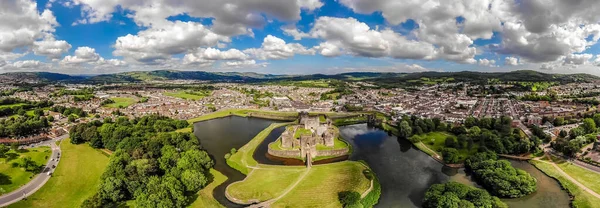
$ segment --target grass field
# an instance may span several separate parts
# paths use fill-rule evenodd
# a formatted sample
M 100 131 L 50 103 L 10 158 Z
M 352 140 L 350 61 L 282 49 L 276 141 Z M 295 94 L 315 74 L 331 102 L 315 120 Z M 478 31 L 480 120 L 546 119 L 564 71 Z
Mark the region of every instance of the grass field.
M 14 104 L 0 104 L 0 108 L 6 108 L 20 106 L 25 105 L 25 103 L 16 103 Z
M 600 200 L 587 192 L 583 190 L 562 175 L 555 167 L 550 164 L 544 162 L 533 160 L 529 161 L 540 170 L 549 176 L 557 179 L 562 186 L 564 188 L 572 195 L 574 196 L 574 200 L 572 201 L 573 207 L 582 208 L 597 208 L 600 204 Z
M 294 135 L 294 138 L 299 138 L 304 135 L 308 135 L 308 136 L 312 135 L 312 131 L 311 130 L 300 127 L 301 128 L 297 128 Z
M 0 195 L 10 192 L 17 189 L 23 185 L 29 182 L 36 174 L 32 172 L 27 172 L 24 168 L 16 167 L 13 168 L 11 164 L 14 162 L 18 162 L 21 160 L 18 158 L 29 157 L 37 164 L 41 166 L 45 165 L 51 153 L 50 147 L 42 146 L 44 147 L 39 147 L 33 148 L 26 150 L 21 150 L 18 152 L 11 150 L 7 153 L 8 157 L 2 158 L 0 161 Z
M 25 201 L 21 201 L 9 207 L 41 207 L 50 208 L 75 207 L 79 207 L 83 201 L 94 194 L 100 181 L 100 177 L 109 161 L 108 157 L 86 144 L 77 145 L 71 144 L 67 139 L 61 143 L 62 156 L 61 160 L 52 177 L 43 187 Z
M 340 149 L 347 148 L 350 146 L 344 141 L 343 141 L 339 138 L 335 138 L 334 141 L 334 146 L 332 147 L 328 147 L 324 145 L 320 144 L 317 144 L 316 147 L 317 150 L 325 150 Z
M 297 117 L 299 113 L 295 112 L 289 112 L 269 111 L 249 109 L 225 109 L 227 110 L 223 110 L 215 112 L 191 119 L 188 120 L 189 123 L 194 123 L 208 120 L 220 118 L 229 116 L 233 115 L 243 117 L 247 117 L 252 113 L 269 114 L 274 116 L 287 117 Z
M 307 176 L 293 189 L 281 199 L 274 203 L 272 207 L 292 207 L 301 204 L 305 207 L 341 207 L 338 198 L 338 192 L 351 190 L 362 194 L 370 187 L 370 182 L 361 172 L 367 168 L 360 163 L 353 161 L 341 162 L 323 165 L 316 165 L 311 168 Z
M 431 132 L 424 134 L 420 135 L 422 138 L 421 142 L 432 150 L 436 151 L 437 155 L 442 155 L 441 150 L 446 147 L 445 146 L 445 142 L 447 138 L 447 137 L 452 136 L 451 134 L 444 132 Z M 474 154 L 477 153 L 478 145 L 474 144 L 472 148 L 470 150 L 468 149 L 457 149 L 459 154 L 460 160 L 464 160 L 469 156 Z
M 284 126 L 290 123 L 274 123 L 269 126 L 257 134 L 252 140 L 242 147 L 234 154 L 227 160 L 227 165 L 228 164 L 239 171 L 247 175 L 250 171 L 248 167 L 253 167 L 258 166 L 258 162 L 253 158 L 253 154 L 255 150 L 264 140 L 271 132 L 273 130 L 279 127 Z
M 216 187 L 225 182 L 228 178 L 224 175 L 218 171 L 214 169 L 211 169 L 210 172 L 213 176 L 214 177 L 212 182 L 204 188 L 198 192 L 198 198 L 188 207 L 193 208 L 218 208 L 225 207 L 219 203 L 213 196 L 213 192 Z
M 227 189 L 227 193 L 231 196 L 249 202 L 248 200 L 253 200 L 266 201 L 277 197 L 285 191 L 287 187 L 291 185 L 306 171 L 306 167 L 295 167 L 291 168 L 275 168 L 259 169 L 253 170 L 251 174 L 249 174 L 247 178 L 242 181 L 231 184 Z
M 173 97 L 180 98 L 188 100 L 199 100 L 205 97 L 210 95 L 210 92 L 198 91 L 192 92 L 194 93 L 189 93 L 188 91 L 180 90 L 181 91 L 171 92 L 165 92 L 164 95 Z
M 113 98 L 109 98 L 115 102 L 110 104 L 105 105 L 105 107 L 114 108 L 125 108 L 137 102 L 135 99 L 127 97 L 117 97 Z
M 571 163 L 568 163 L 564 161 L 560 161 L 562 162 L 557 162 L 557 165 L 566 173 L 588 188 L 592 190 L 597 193 L 600 193 L 600 174 L 597 173 L 578 166 Z

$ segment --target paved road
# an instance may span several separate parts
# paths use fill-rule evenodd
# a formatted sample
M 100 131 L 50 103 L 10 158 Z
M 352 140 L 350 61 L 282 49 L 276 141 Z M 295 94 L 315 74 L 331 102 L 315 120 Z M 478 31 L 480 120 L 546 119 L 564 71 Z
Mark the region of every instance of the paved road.
M 9 205 L 17 202 L 23 199 L 23 198 L 31 195 L 41 188 L 51 177 L 48 173 L 54 171 L 53 165 L 56 166 L 58 165 L 59 159 L 57 159 L 60 154 L 61 150 L 54 142 L 67 138 L 69 134 L 47 141 L 40 143 L 26 146 L 25 148 L 29 148 L 39 146 L 51 146 L 52 151 L 51 158 L 47 163 L 44 169 L 41 174 L 36 175 L 34 179 L 33 179 L 27 184 L 14 191 L 4 195 L 0 196 L 0 207 L 5 207 Z

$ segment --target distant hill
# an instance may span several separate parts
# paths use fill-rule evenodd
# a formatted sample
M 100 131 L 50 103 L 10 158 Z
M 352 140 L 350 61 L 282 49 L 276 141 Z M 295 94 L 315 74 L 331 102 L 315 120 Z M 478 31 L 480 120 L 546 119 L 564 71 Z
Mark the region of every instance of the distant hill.
M 407 85 L 430 84 L 442 82 L 464 82 L 483 83 L 512 81 L 527 82 L 557 82 L 561 83 L 582 82 L 590 82 L 600 80 L 600 77 L 587 74 L 548 74 L 530 70 L 526 70 L 507 72 L 495 72 L 491 73 L 466 71 L 458 72 L 435 72 L 401 73 L 356 72 L 331 75 L 320 74 L 304 75 L 277 75 L 253 73 L 222 72 L 189 71 L 157 70 L 159 71 L 128 72 L 90 76 L 76 76 L 46 72 L 21 72 L 0 74 L 0 80 L 12 80 L 16 81 L 23 80 L 46 82 L 87 83 L 94 84 L 113 83 L 142 82 L 172 80 L 197 80 L 213 82 L 242 82 L 249 83 L 283 81 L 298 81 L 327 79 L 355 81 L 372 81 L 382 85 L 394 86 L 397 85 Z

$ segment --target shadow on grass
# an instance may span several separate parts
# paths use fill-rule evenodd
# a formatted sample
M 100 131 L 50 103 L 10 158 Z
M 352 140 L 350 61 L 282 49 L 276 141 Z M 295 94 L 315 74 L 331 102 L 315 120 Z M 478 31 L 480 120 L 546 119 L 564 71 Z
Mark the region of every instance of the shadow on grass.
M 0 185 L 7 185 L 12 184 L 11 177 L 3 173 L 0 173 Z

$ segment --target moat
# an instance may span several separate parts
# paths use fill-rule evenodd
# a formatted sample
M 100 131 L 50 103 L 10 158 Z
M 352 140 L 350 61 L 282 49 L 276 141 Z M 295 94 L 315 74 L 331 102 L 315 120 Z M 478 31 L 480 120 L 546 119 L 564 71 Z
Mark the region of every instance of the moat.
M 350 160 L 365 160 L 377 175 L 382 186 L 382 193 L 377 207 L 420 207 L 423 196 L 428 187 L 432 184 L 455 180 L 463 183 L 474 184 L 464 171 L 445 167 L 422 152 L 414 148 L 410 142 L 391 136 L 379 129 L 369 127 L 365 124 L 339 127 L 341 136 L 352 145 L 352 153 L 349 157 Z M 201 144 L 213 157 L 215 161 L 215 169 L 223 173 L 229 178 L 226 182 L 215 189 L 214 196 L 222 204 L 227 207 L 241 207 L 230 202 L 224 196 L 225 187 L 235 181 L 243 180 L 245 176 L 227 165 L 223 156 L 233 148 L 240 148 L 262 130 L 276 121 L 256 118 L 228 117 L 195 123 L 195 133 Z M 538 180 L 538 192 L 524 198 L 504 200 L 510 207 L 569 207 L 569 198 L 556 181 L 548 177 L 528 163 L 524 162 L 511 161 L 515 167 L 523 169 L 531 174 Z M 261 163 L 272 164 L 303 165 L 302 161 L 270 157 L 267 153 L 267 145 L 277 139 L 286 128 L 282 127 L 274 130 L 256 150 L 253 157 Z M 333 162 L 347 159 L 343 157 L 320 162 Z

